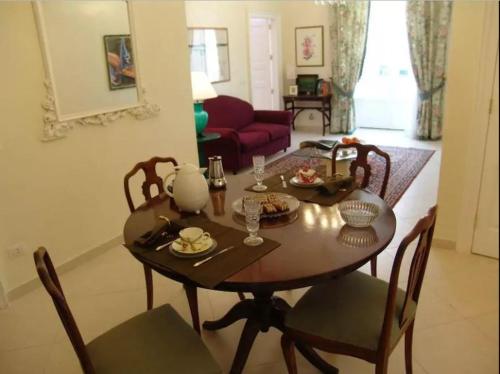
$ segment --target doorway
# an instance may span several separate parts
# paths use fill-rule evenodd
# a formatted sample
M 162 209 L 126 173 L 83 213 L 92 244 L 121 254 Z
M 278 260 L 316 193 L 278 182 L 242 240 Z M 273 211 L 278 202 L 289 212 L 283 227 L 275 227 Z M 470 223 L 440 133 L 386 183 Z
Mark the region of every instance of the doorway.
M 249 40 L 251 87 L 251 93 L 252 103 L 255 109 L 262 110 L 274 110 L 279 109 L 280 101 L 278 73 L 278 50 L 277 23 L 275 18 L 271 16 L 250 16 L 250 23 Z
M 406 22 L 406 1 L 372 1 L 370 7 L 366 52 L 361 79 L 357 85 L 354 93 L 357 127 L 397 130 L 411 130 L 415 123 L 417 104 L 417 86 L 412 71 L 408 41 Z

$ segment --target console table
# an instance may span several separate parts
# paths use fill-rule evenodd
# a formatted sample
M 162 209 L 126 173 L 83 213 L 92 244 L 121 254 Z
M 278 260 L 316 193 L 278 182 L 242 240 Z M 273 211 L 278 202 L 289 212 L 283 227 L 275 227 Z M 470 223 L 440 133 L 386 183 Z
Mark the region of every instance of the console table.
M 325 128 L 330 128 L 331 122 L 331 115 L 332 110 L 331 103 L 332 95 L 330 94 L 322 96 L 310 95 L 303 95 L 295 96 L 287 95 L 283 96 L 284 104 L 284 109 L 292 112 L 292 128 L 295 129 L 295 119 L 299 113 L 305 110 L 315 110 L 320 112 L 322 116 L 323 134 L 325 136 Z M 296 102 L 308 102 L 316 105 L 304 106 Z

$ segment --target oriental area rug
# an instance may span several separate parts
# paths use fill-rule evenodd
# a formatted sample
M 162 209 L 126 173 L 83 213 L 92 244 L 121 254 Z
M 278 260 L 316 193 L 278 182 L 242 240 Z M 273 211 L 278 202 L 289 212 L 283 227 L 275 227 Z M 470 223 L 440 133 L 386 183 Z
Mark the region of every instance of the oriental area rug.
M 389 154 L 391 161 L 391 167 L 387 189 L 384 199 L 390 207 L 394 207 L 417 176 L 435 152 L 434 150 L 411 148 L 381 146 L 380 149 Z M 306 164 L 312 167 L 319 166 L 322 162 L 322 158 L 310 158 L 315 152 L 313 148 L 304 148 L 296 151 L 289 155 L 285 156 L 266 165 L 266 177 L 272 175 L 281 174 L 292 169 L 297 169 Z M 372 153 L 369 156 L 369 161 L 372 173 L 367 189 L 374 193 L 378 194 L 381 188 L 383 180 L 385 168 L 385 163 L 384 159 Z

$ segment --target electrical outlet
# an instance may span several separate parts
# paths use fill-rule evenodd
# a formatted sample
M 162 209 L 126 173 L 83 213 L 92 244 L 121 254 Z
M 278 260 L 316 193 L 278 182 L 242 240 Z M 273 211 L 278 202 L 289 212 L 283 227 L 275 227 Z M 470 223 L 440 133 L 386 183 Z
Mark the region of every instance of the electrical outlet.
M 11 246 L 11 247 L 7 249 L 7 253 L 9 258 L 16 258 L 25 255 L 26 251 L 26 247 L 24 243 L 18 243 L 16 244 Z

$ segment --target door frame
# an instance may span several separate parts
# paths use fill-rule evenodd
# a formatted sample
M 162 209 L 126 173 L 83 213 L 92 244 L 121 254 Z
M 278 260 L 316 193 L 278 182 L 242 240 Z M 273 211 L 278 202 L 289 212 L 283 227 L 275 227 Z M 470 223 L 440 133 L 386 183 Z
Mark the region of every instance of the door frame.
M 247 13 L 247 54 L 248 58 L 247 62 L 248 66 L 247 73 L 248 71 L 248 88 L 250 101 L 252 98 L 252 82 L 251 57 L 250 37 L 251 39 L 251 18 L 270 18 L 274 20 L 275 28 L 275 34 L 276 50 L 273 56 L 274 66 L 276 71 L 275 84 L 276 95 L 278 98 L 278 105 L 277 109 L 283 109 L 283 104 L 281 99 L 280 101 L 283 83 L 282 70 L 282 45 L 281 22 L 281 17 L 279 14 L 271 12 L 256 12 L 252 11 Z
M 482 61 L 479 68 L 476 90 L 476 99 L 474 115 L 476 125 L 474 129 L 477 135 L 471 138 L 466 151 L 466 163 L 465 168 L 467 172 L 464 179 L 464 189 L 467 193 L 463 194 L 458 224 L 458 231 L 456 245 L 456 250 L 465 253 L 472 253 L 472 247 L 479 200 L 480 188 L 485 156 L 484 152 L 477 152 L 478 149 L 485 149 L 490 116 L 489 109 L 492 96 L 498 50 L 498 2 L 487 2 L 484 9 L 486 22 L 484 22 L 481 51 L 478 61 Z

